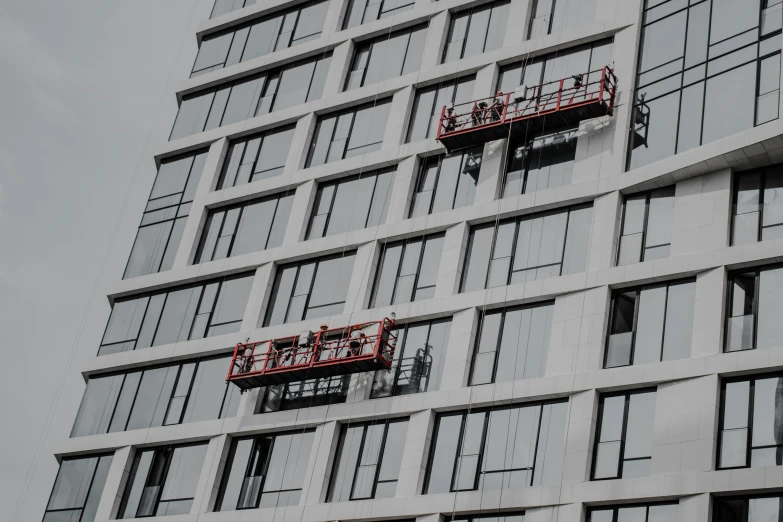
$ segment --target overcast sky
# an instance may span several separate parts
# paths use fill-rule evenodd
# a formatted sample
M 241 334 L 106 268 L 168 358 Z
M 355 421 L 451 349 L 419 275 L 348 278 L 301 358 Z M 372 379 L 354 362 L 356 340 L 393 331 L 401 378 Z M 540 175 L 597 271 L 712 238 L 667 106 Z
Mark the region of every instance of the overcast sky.
M 79 373 L 85 360 L 94 357 L 109 310 L 106 293 L 119 279 L 155 173 L 153 153 L 166 139 L 176 111 L 175 89 L 187 76 L 197 49 L 195 30 L 209 16 L 212 0 L 0 0 L 0 355 L 0 520 L 10 520 L 19 498 L 25 499 L 16 520 L 40 522 L 57 467 L 50 441 L 67 437 L 85 385 Z M 44 439 L 31 483 L 24 482 L 42 435 Z M 50 430 L 45 430 L 53 406 Z

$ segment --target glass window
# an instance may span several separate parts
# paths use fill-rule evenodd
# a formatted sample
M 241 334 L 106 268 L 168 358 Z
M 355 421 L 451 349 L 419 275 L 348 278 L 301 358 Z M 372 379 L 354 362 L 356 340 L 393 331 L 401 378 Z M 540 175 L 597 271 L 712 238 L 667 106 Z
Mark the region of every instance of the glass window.
M 652 447 L 652 437 L 655 412 L 656 390 L 646 390 L 602 395 L 599 404 L 599 416 L 595 447 L 592 475 L 593 480 L 641 477 L 649 475 Z
M 311 144 L 306 166 L 309 167 L 376 151 L 381 149 L 391 103 L 391 99 L 384 99 L 370 104 L 327 115 L 319 118 Z
M 506 0 L 477 6 L 470 9 L 452 14 L 447 40 L 442 60 L 442 64 L 448 62 L 477 55 L 503 46 L 510 1 Z
M 783 378 L 778 374 L 755 376 L 754 377 L 723 381 L 722 390 L 719 436 L 718 465 L 720 469 L 731 468 L 780 466 L 783 462 L 783 383 Z
M 282 433 L 268 434 L 250 438 L 240 438 L 232 441 L 217 500 L 215 511 L 230 511 L 234 510 L 298 505 L 313 442 L 315 430 L 305 430 L 292 433 Z
M 461 287 L 462 292 L 489 288 L 585 271 L 592 218 L 592 206 L 583 206 L 530 215 L 498 223 L 475 227 L 471 230 Z
M 561 480 L 568 402 L 555 402 L 518 405 L 487 410 L 440 414 L 437 420 L 429 459 L 426 484 L 424 489 L 425 493 L 444 493 L 452 491 L 512 489 L 526 487 L 558 484 Z
M 225 378 L 231 358 L 219 357 L 191 361 L 181 364 L 152 368 L 131 372 L 90 378 L 71 432 L 72 437 L 144 428 L 231 417 L 236 415 L 240 396 L 238 389 L 226 383 Z
M 737 175 L 734 184 L 732 223 L 732 245 L 744 244 L 766 240 L 783 238 L 783 166 L 775 165 L 770 167 L 758 169 Z
M 445 233 L 433 235 L 390 243 L 384 246 L 377 274 L 370 307 L 377 307 L 410 302 L 434 297 Z
M 473 356 L 470 383 L 474 385 L 496 382 L 503 382 L 540 377 L 544 376 L 545 372 L 554 303 L 548 303 L 531 305 L 487 312 L 482 317 Z
M 474 201 L 480 172 L 483 149 L 481 145 L 446 155 L 432 156 L 421 161 L 414 199 L 411 205 L 410 217 L 415 217 L 472 205 Z
M 405 440 L 407 432 L 408 419 L 382 422 L 342 426 L 328 494 L 328 501 L 344 501 L 379 498 L 389 498 L 395 496 Z
M 674 207 L 675 187 L 671 186 L 631 196 L 626 197 L 623 206 L 623 214 L 617 265 L 619 266 L 669 257 L 671 244 L 673 211 Z
M 111 463 L 113 454 L 96 456 L 63 459 L 53 486 L 42 522 L 93 522 L 104 487 Z
M 509 513 L 485 515 L 463 515 L 458 517 L 454 516 L 445 519 L 451 522 L 525 522 L 525 512 L 516 512 L 514 513 Z
M 445 360 L 445 354 L 451 326 L 451 319 L 422 322 L 401 326 L 394 360 L 390 369 L 376 371 L 371 394 L 373 398 L 403 395 L 438 390 Z
M 330 52 L 315 58 L 288 64 L 280 68 L 261 74 L 223 84 L 203 92 L 194 93 L 183 97 L 169 139 L 172 140 L 220 127 L 289 107 L 293 105 L 320 98 L 331 58 Z
M 268 197 L 247 201 L 237 205 L 209 211 L 206 224 L 195 260 L 195 264 L 277 247 L 282 244 L 294 196 L 290 191 Z
M 278 267 L 271 298 L 262 326 L 268 326 L 340 314 L 344 311 L 346 297 L 355 256 L 355 251 L 341 254 L 314 259 Z
M 576 129 L 540 136 L 531 140 L 517 140 L 510 145 L 507 161 L 503 192 L 503 198 L 571 184 L 577 146 Z
M 632 169 L 764 123 L 777 119 L 779 110 L 780 31 L 781 9 L 760 0 L 708 0 L 704 2 L 662 2 L 646 0 L 638 69 L 627 168 Z
M 602 507 L 588 508 L 587 522 L 666 522 L 678 520 L 679 513 L 678 502 L 672 503 L 663 503 L 645 504 L 625 505 Z
M 160 166 L 122 279 L 145 275 L 171 269 L 182 235 L 192 201 L 206 161 L 207 151 L 201 151 L 194 154 L 163 161 Z
M 273 177 L 282 174 L 284 169 L 294 132 L 294 127 L 290 126 L 271 130 L 251 137 L 231 142 L 221 175 L 217 185 L 218 190 Z
M 234 332 L 239 331 L 254 275 L 253 273 L 223 278 L 196 285 L 174 289 L 144 296 L 118 300 L 113 307 L 98 354 L 103 355 Z
M 771 495 L 743 497 L 713 497 L 713 522 L 761 522 L 774 521 L 783 517 L 783 497 Z
M 326 377 L 266 387 L 265 393 L 260 408 L 260 412 L 264 413 L 276 411 L 283 411 L 342 403 L 346 402 L 348 389 L 350 382 L 350 375 Z
M 529 29 L 528 38 L 532 40 L 537 39 L 548 34 L 564 31 L 594 21 L 596 9 L 596 0 L 536 0 L 534 6 Z
M 389 33 L 366 42 L 357 43 L 354 53 L 354 58 L 347 76 L 344 91 L 398 77 L 405 74 L 419 70 L 426 39 L 428 26 L 425 24 L 393 33 Z
M 122 498 L 117 518 L 122 519 L 171 515 L 189 514 L 206 454 L 207 443 L 179 446 L 169 446 L 136 451 L 129 477 Z
M 607 368 L 686 358 L 690 356 L 695 300 L 695 280 L 688 280 L 665 284 L 644 286 L 638 289 L 625 289 L 614 292 L 604 366 Z
M 277 12 L 271 15 L 232 27 L 228 30 L 205 36 L 202 41 L 191 73 L 192 77 L 216 70 L 312 40 L 320 36 L 329 2 L 324 0 L 302 3 L 291 9 Z M 256 0 L 216 0 L 211 17 L 215 17 L 248 5 L 256 4 Z
M 334 181 L 319 184 L 306 238 L 311 239 L 376 226 L 385 222 L 390 198 L 393 174 L 397 166 L 390 168 L 368 172 Z
M 397 14 L 413 8 L 415 3 L 413 0 L 349 0 L 349 2 L 342 28 L 343 30 Z
M 411 142 L 435 137 L 443 108 L 448 105 L 458 105 L 472 100 L 476 75 L 471 75 L 465 77 L 446 81 L 427 87 L 417 89 L 415 98 L 406 141 Z
M 773 266 L 756 270 L 731 273 L 729 279 L 728 309 L 725 345 L 724 351 L 733 351 L 770 348 L 783 344 L 783 325 L 779 319 L 782 313 L 780 296 L 783 291 L 783 269 Z

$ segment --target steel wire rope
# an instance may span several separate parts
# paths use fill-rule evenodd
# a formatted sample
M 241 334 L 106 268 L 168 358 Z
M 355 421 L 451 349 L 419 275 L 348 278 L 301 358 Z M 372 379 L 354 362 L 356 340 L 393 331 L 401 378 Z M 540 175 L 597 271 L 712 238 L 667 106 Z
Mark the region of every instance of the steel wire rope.
M 50 430 L 54 413 L 58 408 L 66 382 L 75 359 L 77 350 L 86 325 L 89 312 L 92 307 L 110 255 L 114 247 L 117 233 L 129 201 L 132 187 L 137 181 L 140 175 L 140 167 L 148 146 L 154 128 L 154 124 L 149 127 L 136 162 L 121 205 L 110 236 L 107 248 L 95 277 L 88 297 L 88 301 L 67 356 L 56 391 L 47 414 L 46 421 L 37 442 L 33 457 L 23 480 L 22 489 L 15 505 L 11 518 L 11 522 L 17 522 L 22 512 L 27 497 L 34 473 L 39 461 L 40 455 Z M 174 64 L 178 62 L 194 14 L 196 10 L 197 2 L 193 2 L 193 6 L 188 17 L 188 22 L 180 40 L 174 60 Z M 166 88 L 160 97 L 155 113 L 159 114 L 167 93 L 175 69 L 171 67 L 167 76 Z

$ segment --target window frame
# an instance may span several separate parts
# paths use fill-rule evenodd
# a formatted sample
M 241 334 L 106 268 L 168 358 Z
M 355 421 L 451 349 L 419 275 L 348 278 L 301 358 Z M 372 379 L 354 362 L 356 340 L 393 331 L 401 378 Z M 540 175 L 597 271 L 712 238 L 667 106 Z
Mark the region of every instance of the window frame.
M 783 263 L 774 263 L 770 264 L 764 264 L 743 269 L 730 270 L 727 276 L 726 287 L 725 315 L 723 347 L 722 353 L 728 353 L 749 351 L 758 349 L 759 310 L 761 289 L 760 280 L 763 272 L 783 269 Z M 731 315 L 734 295 L 734 282 L 736 277 L 750 274 L 752 273 L 754 277 L 754 293 L 752 306 L 753 312 L 753 343 L 751 348 L 732 351 L 728 349 L 730 340 L 729 329 L 731 318 L 743 316 L 735 316 Z
M 613 289 L 611 297 L 606 338 L 604 342 L 603 369 L 620 368 L 634 366 L 634 361 L 636 346 L 637 329 L 639 316 L 639 302 L 642 290 L 651 290 L 661 288 L 666 288 L 666 300 L 664 301 L 663 316 L 664 318 L 660 341 L 661 349 L 661 358 L 663 355 L 663 349 L 666 331 L 666 313 L 668 309 L 669 301 L 669 287 L 674 286 L 696 283 L 696 277 L 690 277 L 643 285 Z M 614 325 L 616 313 L 616 308 L 615 304 L 619 295 L 635 292 L 632 337 L 630 359 L 629 365 L 606 367 L 609 354 L 609 348 L 611 332 Z M 661 359 L 656 362 L 662 362 L 665 360 Z
M 462 416 L 459 434 L 457 440 L 451 479 L 449 494 L 467 491 L 478 491 L 482 465 L 486 454 L 486 444 L 490 423 L 490 414 L 495 411 L 499 411 L 532 407 L 540 407 L 538 427 L 532 464 L 530 468 L 508 469 L 503 472 L 531 469 L 530 482 L 534 482 L 535 476 L 535 467 L 539 457 L 539 445 L 542 426 L 541 422 L 545 405 L 564 404 L 570 409 L 570 403 L 568 399 L 550 399 L 552 400 L 524 402 L 496 407 L 487 407 L 463 410 L 449 411 L 438 413 L 432 432 L 432 441 L 429 448 L 427 460 L 427 466 L 422 490 L 424 495 L 429 494 L 429 490 L 433 464 L 440 426 L 443 418 Z M 472 489 L 455 489 L 456 472 L 459 466 L 467 421 L 469 414 L 485 413 L 482 432 L 480 447 Z M 524 487 L 532 487 L 528 485 Z
M 222 165 L 216 186 L 215 191 L 224 190 L 261 181 L 284 174 L 283 172 L 267 177 L 262 177 L 258 179 L 252 179 L 259 174 L 264 174 L 282 167 L 276 167 L 256 172 L 255 169 L 258 164 L 265 141 L 269 138 L 283 133 L 290 132 L 292 139 L 295 128 L 295 125 L 283 125 L 268 129 L 259 133 L 250 135 L 242 138 L 231 140 L 229 142 L 226 155 Z M 248 181 L 237 183 L 237 179 L 239 171 L 247 153 L 248 144 L 256 138 L 261 138 L 258 151 L 254 154 L 253 165 Z M 243 147 L 237 168 L 237 174 L 234 178 L 231 185 L 226 185 L 227 178 L 229 174 L 234 147 L 243 145 Z M 289 142 L 288 147 L 290 152 L 291 141 Z M 288 156 L 288 150 L 285 155 Z M 285 163 L 282 168 L 285 169 Z
M 96 486 L 95 477 L 101 462 L 102 458 L 108 458 L 110 467 L 114 457 L 114 452 L 108 453 L 100 453 L 77 456 L 64 457 L 58 466 L 58 470 L 52 485 L 44 511 L 43 520 L 46 521 L 48 513 L 72 512 L 79 511 L 80 515 L 76 522 L 81 522 L 84 515 L 84 511 L 90 498 L 94 486 Z M 79 507 L 70 507 L 53 509 L 49 509 L 49 505 L 52 501 L 52 496 L 55 492 L 62 469 L 63 464 L 69 461 L 93 459 L 98 459 L 92 472 L 89 485 L 84 496 L 84 503 Z M 98 496 L 102 496 L 105 486 L 105 479 Z
M 360 22 L 355 25 L 349 26 L 349 24 L 353 9 L 356 4 L 357 0 L 349 0 L 348 4 L 345 11 L 343 19 L 340 25 L 340 31 L 356 27 L 359 27 L 368 23 L 379 20 L 393 13 L 402 12 L 413 8 L 415 4 L 415 0 L 409 0 L 411 3 L 396 7 L 388 11 L 384 11 L 384 6 L 387 0 L 382 0 L 379 2 L 378 15 L 374 20 L 367 20 L 365 19 L 369 5 L 365 3 L 362 13 Z
M 591 522 L 593 512 L 599 510 L 606 511 L 610 509 L 613 511 L 612 518 L 613 522 L 618 522 L 618 510 L 626 508 L 634 508 L 643 507 L 647 508 L 645 519 L 649 520 L 649 511 L 650 507 L 669 505 L 675 505 L 679 506 L 679 500 L 674 501 L 652 502 L 640 502 L 625 504 L 597 505 L 588 506 L 586 514 L 586 522 Z
M 447 63 L 448 54 L 451 41 L 450 40 L 454 26 L 454 21 L 463 13 L 468 12 L 465 36 L 462 41 L 459 56 L 457 59 L 450 61 L 456 61 L 464 59 L 464 55 L 472 23 L 475 10 L 488 6 L 490 13 L 487 22 L 487 28 L 483 37 L 482 51 L 479 55 L 487 52 L 486 46 L 491 28 L 490 26 L 492 13 L 495 8 L 507 4 L 510 9 L 511 0 L 491 0 L 470 7 L 449 12 L 449 22 L 446 33 L 444 46 L 439 65 Z M 504 36 L 507 31 L 508 25 L 504 29 Z M 504 21 L 507 22 L 508 14 Z M 502 48 L 503 45 L 496 48 Z
M 406 34 L 407 38 L 400 70 L 396 77 L 402 76 L 411 50 L 411 40 L 414 33 L 421 30 L 428 31 L 430 23 L 426 22 L 383 34 L 379 36 L 365 40 L 355 42 L 353 53 L 342 89 L 342 92 L 353 90 L 366 86 L 379 84 L 380 82 L 366 84 L 366 79 L 376 44 L 390 42 L 394 38 Z M 351 86 L 353 73 L 360 69 L 355 69 L 361 57 L 361 53 L 367 50 L 367 56 L 366 63 L 362 71 L 361 80 L 358 85 Z M 356 0 L 350 0 L 352 4 Z
M 448 101 L 452 104 L 458 103 L 457 96 L 460 84 L 473 82 L 473 90 L 471 90 L 471 99 L 475 88 L 475 83 L 477 74 L 462 74 L 450 79 L 441 80 L 434 84 L 419 87 L 415 87 L 414 100 L 408 120 L 405 134 L 404 143 L 412 143 L 419 141 L 434 139 L 430 134 L 429 124 L 424 138 L 414 138 L 412 135 L 417 116 L 416 107 L 421 95 L 425 94 L 430 91 L 435 93 L 433 99 L 432 103 L 428 110 L 429 116 L 428 124 L 435 116 L 440 114 L 436 104 L 440 96 L 438 96 L 442 89 L 451 88 L 453 89 Z
M 654 393 L 657 400 L 657 387 L 647 387 L 615 392 L 602 393 L 599 397 L 598 413 L 590 472 L 590 482 L 594 482 L 612 480 L 623 480 L 623 471 L 625 461 L 634 461 L 647 460 L 651 462 L 653 456 L 647 457 L 641 457 L 626 459 L 624 457 L 624 453 L 627 441 L 627 433 L 630 404 L 630 396 L 649 393 Z M 620 442 L 620 448 L 618 454 L 618 467 L 617 476 L 613 477 L 595 478 L 595 474 L 598 455 L 598 447 L 600 443 L 600 438 L 603 425 L 604 403 L 607 398 L 621 397 L 624 396 L 624 405 L 621 437 Z
M 729 246 L 740 246 L 746 244 L 752 244 L 753 242 L 735 244 L 735 224 L 737 217 L 745 214 L 737 214 L 737 209 L 739 194 L 739 188 L 740 178 L 746 177 L 758 173 L 760 178 L 759 183 L 758 222 L 757 226 L 755 243 L 763 242 L 762 235 L 764 228 L 783 227 L 781 224 L 764 227 L 763 222 L 764 216 L 765 194 L 767 187 L 767 179 L 770 174 L 768 170 L 777 166 L 783 167 L 781 164 L 774 164 L 768 167 L 757 168 L 737 173 L 734 173 L 732 181 L 732 202 L 730 231 Z M 766 241 L 775 240 L 771 238 Z M 783 171 L 780 175 L 783 177 Z
M 480 154 L 478 166 L 477 187 L 483 161 L 483 145 L 460 150 L 450 154 L 438 154 L 420 158 L 413 190 L 413 197 L 409 205 L 408 218 L 412 218 L 433 215 L 438 189 L 447 190 L 447 186 L 441 187 L 439 183 L 442 174 L 443 164 L 446 159 L 455 157 L 458 152 L 461 156 L 459 169 L 450 208 L 436 212 L 445 212 L 459 208 L 465 208 L 465 206 L 455 207 L 462 183 L 470 183 L 462 179 L 462 175 L 470 177 L 466 170 L 474 152 Z M 425 171 L 433 165 L 437 160 L 437 170 L 427 213 L 415 217 L 416 204 L 420 193 L 427 192 L 421 190 L 426 180 Z M 474 199 L 470 206 L 475 204 L 475 192 Z
M 648 246 L 646 245 L 649 225 L 650 209 L 650 204 L 653 192 L 656 192 L 671 188 L 672 192 L 671 197 L 676 199 L 676 190 L 675 185 L 668 185 L 668 186 L 642 192 L 624 195 L 623 199 L 618 240 L 618 245 L 615 257 L 615 266 L 626 266 L 633 264 L 645 262 L 645 256 Z M 639 260 L 634 263 L 630 263 L 622 265 L 620 264 L 621 244 L 624 237 L 625 223 L 627 208 L 627 200 L 636 196 L 640 196 L 645 195 L 645 208 L 643 222 L 641 246 L 640 247 Z M 665 258 L 656 258 L 649 261 L 654 261 L 658 259 L 668 259 L 671 255 L 671 249 L 672 239 L 670 238 L 669 246 L 670 250 L 669 255 Z M 650 248 L 664 246 L 664 243 L 659 245 L 651 245 Z

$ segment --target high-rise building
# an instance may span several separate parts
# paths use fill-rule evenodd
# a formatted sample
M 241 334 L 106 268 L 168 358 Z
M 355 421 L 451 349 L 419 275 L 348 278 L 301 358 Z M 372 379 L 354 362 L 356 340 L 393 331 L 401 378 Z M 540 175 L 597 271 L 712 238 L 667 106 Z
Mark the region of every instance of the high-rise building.
M 783 510 L 783 122 L 779 119 L 783 0 L 219 0 L 198 31 L 199 50 L 167 142 L 156 157 L 159 167 L 135 237 L 117 238 L 129 256 L 103 337 L 92 339 L 96 351 L 70 437 L 56 446 L 60 466 L 43 521 L 87 522 L 149 517 L 157 520 L 323 522 L 335 521 L 650 522 L 782 522 Z

